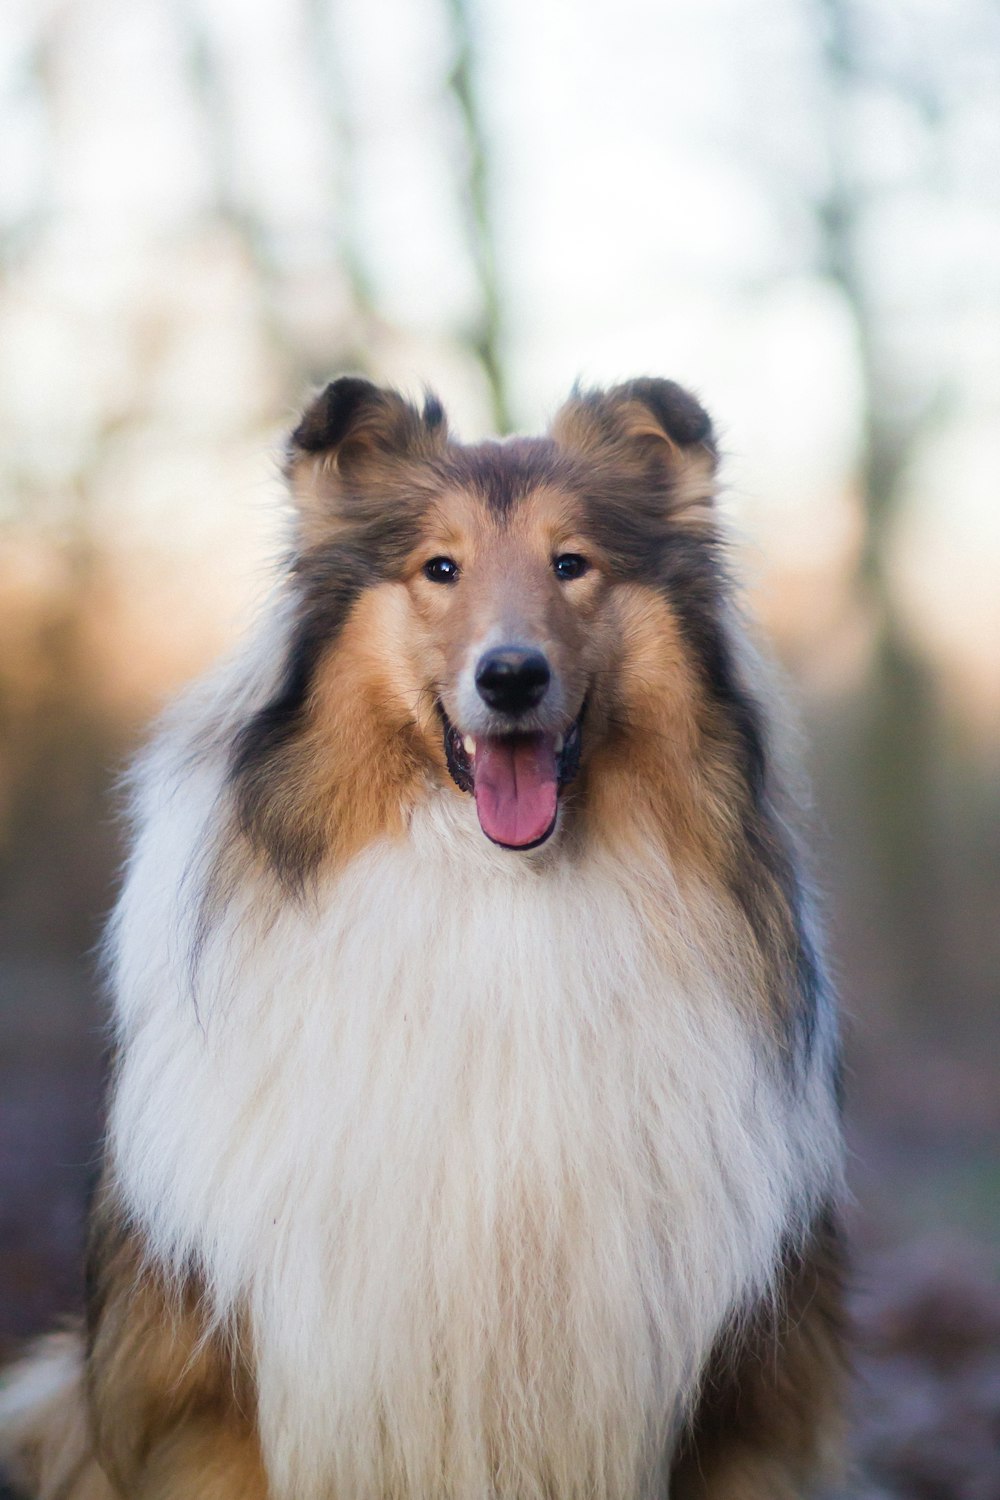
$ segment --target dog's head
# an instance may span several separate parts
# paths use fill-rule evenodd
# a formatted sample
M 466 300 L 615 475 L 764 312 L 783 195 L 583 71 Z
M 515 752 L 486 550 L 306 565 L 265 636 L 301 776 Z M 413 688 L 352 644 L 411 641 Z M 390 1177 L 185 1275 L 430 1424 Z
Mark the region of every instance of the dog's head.
M 604 392 L 576 393 L 559 412 L 547 437 L 466 446 L 449 439 L 442 407 L 431 397 L 420 408 L 360 378 L 331 383 L 308 408 L 290 440 L 286 470 L 297 509 L 297 543 L 293 566 L 296 618 L 281 689 L 239 734 L 233 769 L 243 827 L 286 875 L 298 876 L 332 850 L 347 851 L 404 822 L 410 806 L 439 787 L 474 798 L 483 834 L 516 851 L 540 845 L 560 826 L 563 803 L 614 817 L 629 798 L 622 778 L 664 801 L 683 761 L 690 771 L 719 698 L 733 698 L 720 611 L 721 591 L 712 508 L 716 453 L 710 420 L 693 396 L 667 380 L 637 380 Z

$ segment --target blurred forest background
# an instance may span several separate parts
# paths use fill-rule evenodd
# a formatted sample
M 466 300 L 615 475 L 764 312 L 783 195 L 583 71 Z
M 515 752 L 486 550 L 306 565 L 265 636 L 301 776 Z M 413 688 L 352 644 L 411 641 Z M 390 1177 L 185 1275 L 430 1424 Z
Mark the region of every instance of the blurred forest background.
M 231 641 L 263 592 L 281 539 L 278 443 L 310 383 L 347 368 L 441 395 L 463 437 L 541 426 L 573 383 L 663 373 L 695 387 L 717 419 L 726 453 L 726 496 L 750 603 L 792 679 L 806 729 L 821 877 L 847 1015 L 859 1326 L 858 1494 L 923 1500 L 996 1500 L 1000 1493 L 1000 483 L 1000 7 L 987 0 L 343 0 L 5 0 L 0 21 L 0 1332 L 9 1345 L 78 1304 L 81 1218 L 99 1130 L 102 1013 L 93 953 L 121 858 L 115 779 L 166 697 Z

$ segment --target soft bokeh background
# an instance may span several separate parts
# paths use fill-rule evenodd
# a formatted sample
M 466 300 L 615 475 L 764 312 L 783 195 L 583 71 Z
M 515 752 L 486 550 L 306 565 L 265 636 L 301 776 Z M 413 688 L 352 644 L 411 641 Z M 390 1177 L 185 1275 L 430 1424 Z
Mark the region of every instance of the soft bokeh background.
M 264 589 L 280 540 L 277 446 L 309 384 L 347 368 L 442 395 L 462 436 L 542 425 L 573 383 L 665 373 L 695 387 L 717 418 L 726 453 L 726 497 L 752 605 L 793 680 L 809 743 L 819 863 L 847 1013 L 861 1376 L 857 1441 L 865 1495 L 995 1500 L 1000 1493 L 1000 1007 L 1000 10 L 989 0 L 242 0 L 4 0 L 0 29 L 0 1329 L 11 1341 L 79 1303 L 80 1220 L 99 1127 L 101 1015 L 92 954 L 121 856 L 113 780 L 164 698 L 232 640 Z

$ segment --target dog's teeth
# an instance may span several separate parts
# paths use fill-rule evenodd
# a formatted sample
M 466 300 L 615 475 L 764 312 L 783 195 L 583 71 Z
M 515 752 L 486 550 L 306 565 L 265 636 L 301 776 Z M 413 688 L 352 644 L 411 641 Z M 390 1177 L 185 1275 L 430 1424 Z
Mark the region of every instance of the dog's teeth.
M 555 753 L 557 754 L 561 753 L 564 747 L 564 737 L 562 734 L 558 734 L 555 739 Z
M 469 756 L 474 756 L 476 749 L 476 740 L 471 736 L 465 736 L 462 741 L 464 749 Z

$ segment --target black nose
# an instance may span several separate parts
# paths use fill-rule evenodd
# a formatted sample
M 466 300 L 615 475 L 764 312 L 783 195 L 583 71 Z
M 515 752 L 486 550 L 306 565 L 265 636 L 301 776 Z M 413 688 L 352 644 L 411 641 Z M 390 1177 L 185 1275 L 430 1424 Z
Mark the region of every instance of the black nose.
M 519 715 L 536 706 L 544 696 L 550 680 L 550 670 L 544 655 L 538 650 L 514 646 L 496 648 L 484 653 L 477 665 L 475 679 L 478 693 L 490 707 L 509 715 Z

